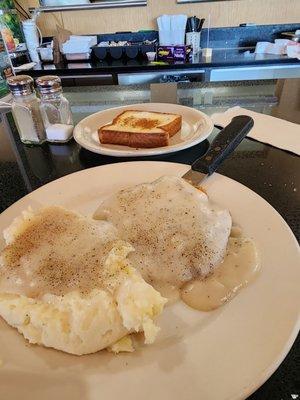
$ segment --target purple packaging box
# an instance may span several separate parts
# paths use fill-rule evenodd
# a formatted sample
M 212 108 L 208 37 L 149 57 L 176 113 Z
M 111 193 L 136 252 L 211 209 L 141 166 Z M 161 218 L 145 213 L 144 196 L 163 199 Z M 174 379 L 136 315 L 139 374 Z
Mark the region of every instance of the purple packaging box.
M 183 45 L 179 45 L 177 46 L 158 46 L 157 53 L 157 59 L 161 61 L 166 61 L 170 60 L 175 61 L 184 61 L 188 59 L 189 55 L 191 52 L 191 47 L 189 46 Z

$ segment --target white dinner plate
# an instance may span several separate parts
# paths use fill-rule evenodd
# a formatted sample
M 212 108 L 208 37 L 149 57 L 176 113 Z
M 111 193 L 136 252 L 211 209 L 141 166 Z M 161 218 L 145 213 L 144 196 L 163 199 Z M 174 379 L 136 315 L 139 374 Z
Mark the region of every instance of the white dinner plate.
M 75 126 L 73 134 L 75 139 L 82 147 L 93 152 L 109 156 L 126 157 L 132 157 L 156 155 L 171 153 L 191 147 L 203 141 L 209 136 L 213 129 L 213 122 L 207 115 L 195 109 L 188 107 L 175 104 L 161 103 L 143 103 L 109 109 L 95 113 L 85 118 Z M 171 138 L 169 146 L 154 148 L 133 148 L 125 146 L 105 144 L 101 144 L 98 137 L 98 129 L 102 126 L 111 123 L 116 116 L 127 109 L 136 110 L 165 112 L 178 114 L 182 116 L 182 129 Z
M 255 240 L 261 257 L 262 268 L 258 278 L 224 306 L 212 312 L 198 312 L 179 302 L 165 309 L 158 322 L 161 328 L 157 341 L 152 345 L 142 347 L 134 353 L 114 355 L 105 351 L 79 357 L 66 354 L 55 350 L 27 344 L 23 337 L 1 320 L 0 325 L 0 357 L 2 364 L 0 371 L 0 398 L 7 400 L 15 399 L 36 400 L 60 399 L 67 400 L 167 400 L 230 400 L 243 399 L 261 385 L 275 370 L 286 356 L 299 330 L 299 313 L 300 305 L 299 292 L 300 270 L 298 245 L 289 227 L 275 210 L 264 200 L 246 187 L 222 175 L 215 174 L 204 183 L 210 198 L 230 210 L 234 220 L 243 228 L 245 234 Z M 160 162 L 131 162 L 102 166 L 74 173 L 52 182 L 31 193 L 17 202 L 0 215 L 0 230 L 8 226 L 14 218 L 30 205 L 34 210 L 46 204 L 58 204 L 88 215 L 92 214 L 104 197 L 122 188 L 147 181 L 151 181 L 164 174 L 180 176 L 188 170 L 188 165 Z

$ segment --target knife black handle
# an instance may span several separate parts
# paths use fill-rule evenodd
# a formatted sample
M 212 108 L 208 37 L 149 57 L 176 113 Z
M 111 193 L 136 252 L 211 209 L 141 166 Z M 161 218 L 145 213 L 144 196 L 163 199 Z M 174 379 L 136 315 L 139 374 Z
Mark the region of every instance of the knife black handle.
M 254 120 L 250 117 L 245 115 L 241 115 L 233 118 L 231 122 L 224 128 L 218 134 L 211 144 L 208 151 L 205 155 L 198 159 L 192 164 L 191 168 L 196 171 L 197 171 L 211 175 L 230 154 L 231 154 L 244 138 L 254 125 Z

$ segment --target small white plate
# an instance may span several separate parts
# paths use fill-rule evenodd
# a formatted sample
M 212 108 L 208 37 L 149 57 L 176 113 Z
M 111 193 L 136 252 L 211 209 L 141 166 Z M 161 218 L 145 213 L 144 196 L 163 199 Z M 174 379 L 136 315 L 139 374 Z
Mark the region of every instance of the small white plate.
M 109 156 L 126 157 L 132 157 L 156 155 L 171 153 L 191 147 L 203 141 L 209 136 L 213 129 L 213 122 L 207 115 L 195 109 L 188 107 L 175 104 L 161 103 L 143 103 L 109 109 L 95 113 L 85 118 L 76 125 L 74 129 L 74 138 L 82 147 L 93 152 Z M 154 148 L 133 148 L 125 146 L 105 144 L 101 144 L 98 137 L 98 129 L 102 126 L 111 123 L 114 118 L 119 114 L 128 109 L 132 110 L 153 111 L 180 114 L 182 117 L 182 129 L 170 139 L 170 146 Z
M 161 330 L 156 342 L 152 345 L 142 347 L 134 353 L 114 355 L 105 351 L 79 357 L 38 346 L 30 346 L 17 331 L 0 319 L 0 359 L 2 363 L 0 370 L 0 399 L 11 400 L 19 399 L 26 400 L 97 400 L 101 399 L 118 400 L 167 400 L 233 400 L 244 399 L 267 380 L 283 360 L 296 337 L 299 327 L 299 315 L 300 305 L 299 288 L 300 274 L 299 247 L 290 229 L 282 218 L 266 201 L 243 185 L 219 174 L 214 174 L 204 185 L 210 198 L 230 211 L 234 220 L 241 226 L 245 234 L 256 242 L 261 258 L 261 272 L 255 281 L 239 293 L 234 299 L 215 311 L 205 313 L 194 310 L 179 302 L 165 309 L 158 321 Z M 186 165 L 162 162 L 127 162 L 87 169 L 61 178 L 34 191 L 17 202 L 0 215 L 0 232 L 6 227 L 29 206 L 36 210 L 46 204 L 57 204 L 74 210 L 86 215 L 92 215 L 102 199 L 120 189 L 143 182 L 149 182 L 163 175 L 182 176 L 190 167 Z

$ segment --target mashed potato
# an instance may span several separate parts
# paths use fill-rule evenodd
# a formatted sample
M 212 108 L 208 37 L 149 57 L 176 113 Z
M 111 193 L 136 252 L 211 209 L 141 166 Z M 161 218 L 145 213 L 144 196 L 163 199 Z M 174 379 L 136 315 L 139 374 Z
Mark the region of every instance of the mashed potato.
M 129 339 L 123 339 L 128 333 L 144 331 L 146 343 L 152 343 L 159 329 L 152 320 L 161 313 L 166 300 L 151 286 L 145 282 L 135 268 L 128 262 L 127 255 L 134 250 L 131 245 L 118 239 L 115 228 L 107 222 L 93 221 L 59 207 L 48 207 L 35 213 L 27 212 L 7 229 L 4 234 L 7 244 L 0 256 L 0 314 L 9 324 L 17 329 L 29 342 L 43 345 L 78 355 L 92 353 L 110 346 L 113 351 L 125 350 L 131 351 Z

